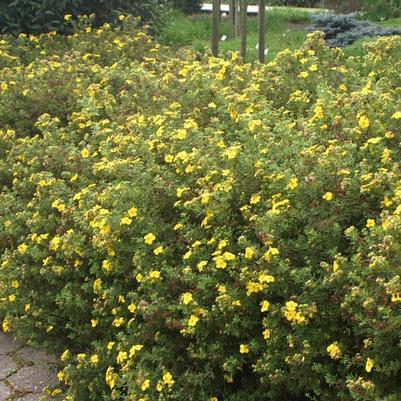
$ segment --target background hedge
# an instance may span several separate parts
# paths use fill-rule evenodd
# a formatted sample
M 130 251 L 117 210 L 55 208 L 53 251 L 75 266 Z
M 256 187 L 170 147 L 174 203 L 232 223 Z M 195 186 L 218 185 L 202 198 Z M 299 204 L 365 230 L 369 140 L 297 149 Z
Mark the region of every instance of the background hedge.
M 106 22 L 116 22 L 120 14 L 131 14 L 135 16 L 141 17 L 143 23 L 150 24 L 155 28 L 165 10 L 166 1 L 162 0 L 100 0 L 96 1 L 88 0 L 16 0 L 10 1 L 4 0 L 0 0 L 0 33 L 8 33 L 16 35 L 22 32 L 29 34 L 35 34 L 43 32 L 55 31 L 62 32 L 70 32 L 71 24 L 63 18 L 66 15 L 72 15 L 73 19 L 80 15 L 96 14 L 95 25 L 100 25 Z

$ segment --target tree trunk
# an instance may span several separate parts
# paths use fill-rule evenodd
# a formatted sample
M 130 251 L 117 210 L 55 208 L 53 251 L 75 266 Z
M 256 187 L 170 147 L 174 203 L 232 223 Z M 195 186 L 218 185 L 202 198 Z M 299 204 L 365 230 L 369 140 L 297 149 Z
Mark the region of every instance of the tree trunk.
M 212 45 L 211 43 L 212 50 L 212 54 L 215 58 L 216 57 L 218 56 L 219 46 L 219 30 L 220 8 L 220 0 L 213 0 L 213 4 L 212 23 Z
M 236 0 L 230 0 L 229 5 L 229 18 L 230 34 L 230 38 L 234 38 L 236 35 L 235 29 L 236 15 L 237 8 L 236 7 Z
M 260 63 L 264 63 L 265 61 L 265 36 L 266 4 L 266 0 L 259 0 L 259 26 L 258 37 L 259 35 L 258 43 L 259 43 L 258 47 L 259 59 Z
M 243 0 L 235 0 L 235 37 L 239 37 L 240 35 L 240 2 Z
M 240 52 L 242 57 L 244 61 L 246 60 L 247 40 L 247 12 L 248 0 L 240 0 L 240 33 L 241 43 Z

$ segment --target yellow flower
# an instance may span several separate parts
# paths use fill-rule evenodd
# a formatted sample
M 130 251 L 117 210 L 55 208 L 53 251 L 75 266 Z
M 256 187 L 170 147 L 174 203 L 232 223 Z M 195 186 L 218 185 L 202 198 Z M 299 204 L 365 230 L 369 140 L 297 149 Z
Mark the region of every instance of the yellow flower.
M 168 385 L 169 387 L 173 386 L 173 385 L 175 382 L 170 372 L 166 372 L 163 376 L 162 378 L 165 385 Z
M 205 193 L 201 195 L 201 203 L 203 204 L 207 204 L 209 203 L 210 195 L 209 193 Z
M 148 233 L 148 234 L 144 236 L 144 240 L 145 244 L 149 245 L 153 244 L 154 240 L 155 242 L 156 236 L 152 233 Z
M 161 275 L 160 271 L 154 270 L 156 271 L 152 271 L 149 273 L 149 277 L 152 279 L 159 279 Z
M 254 196 L 253 194 L 250 200 L 250 204 L 252 204 L 250 205 L 257 204 L 261 201 L 261 196 L 259 194 L 255 194 Z
M 157 246 L 159 247 L 155 248 L 153 252 L 156 256 L 164 252 L 164 250 L 163 246 Z
M 261 302 L 261 312 L 265 312 L 269 309 L 270 305 L 270 303 L 266 300 L 265 300 Z
M 90 154 L 89 150 L 85 148 L 85 150 L 84 148 L 81 152 L 81 156 L 84 158 L 88 158 L 90 155 Z
M 339 359 L 341 355 L 341 350 L 337 342 L 331 344 L 327 347 L 327 351 L 332 359 Z
M 133 218 L 137 216 L 137 208 L 133 207 L 132 208 L 128 210 L 128 216 L 131 218 Z
M 199 319 L 196 315 L 191 315 L 188 321 L 188 326 L 193 327 L 198 323 Z
M 166 154 L 168 155 L 165 155 L 164 160 L 166 163 L 172 163 L 174 160 L 174 156 L 170 154 Z
M 227 264 L 224 258 L 220 255 L 214 258 L 214 259 L 216 266 L 217 269 L 223 269 L 227 267 Z
M 299 77 L 304 79 L 308 77 L 309 75 L 309 73 L 305 71 L 302 72 L 298 75 Z
M 99 358 L 97 354 L 95 354 L 91 356 L 90 361 L 93 365 L 95 365 L 99 363 Z
M 395 293 L 392 294 L 391 302 L 395 303 L 397 302 L 401 302 L 401 293 L 399 292 Z
M 247 296 L 249 296 L 253 294 L 253 293 L 257 293 L 263 290 L 265 287 L 263 284 L 256 282 L 249 281 L 246 286 L 247 290 Z
M 132 223 L 132 219 L 131 219 L 128 217 L 123 217 L 120 222 L 120 225 L 130 225 Z
M 333 198 L 333 194 L 330 192 L 326 192 L 323 196 L 322 198 L 327 201 L 331 201 Z
M 197 267 L 200 273 L 201 272 L 204 270 L 208 263 L 207 261 L 200 261 L 197 265 Z
M 136 309 L 136 305 L 132 303 L 130 304 L 129 304 L 127 308 L 128 308 L 128 310 L 132 313 L 134 313 Z
M 366 116 L 362 115 L 362 117 L 361 115 L 358 121 L 358 124 L 361 129 L 366 130 L 368 129 L 370 125 L 370 121 L 369 120 Z
M 142 383 L 141 388 L 142 391 L 146 391 L 150 386 L 150 380 L 148 379 L 146 380 Z
M 372 369 L 374 366 L 374 360 L 370 358 L 367 358 L 366 364 L 365 367 L 366 372 L 370 373 Z
M 248 346 L 244 344 L 240 344 L 240 348 L 239 352 L 242 354 L 250 353 L 249 352 L 250 350 Z
M 318 70 L 318 66 L 315 64 L 314 64 L 310 66 L 309 69 L 311 72 L 314 72 Z
M 279 253 L 279 252 L 278 248 L 273 247 L 269 247 L 269 248 L 263 255 L 263 259 L 268 262 L 270 262 L 274 256 L 278 255 Z
M 266 340 L 270 338 L 271 333 L 269 329 L 265 329 L 262 334 L 263 334 L 264 339 Z
M 271 275 L 268 275 L 264 273 L 260 273 L 258 277 L 260 283 L 270 283 L 275 282 L 275 278 Z
M 135 344 L 137 345 L 133 345 L 130 349 L 129 354 L 130 358 L 134 357 L 138 351 L 142 350 L 143 349 L 143 345 L 139 344 Z
M 24 243 L 20 245 L 19 245 L 17 249 L 18 249 L 18 251 L 22 254 L 26 253 L 26 252 L 28 248 L 28 246 Z
M 368 219 L 366 225 L 367 228 L 371 228 L 375 226 L 376 222 L 375 224 L 375 220 L 371 219 Z
M 66 362 L 68 359 L 70 355 L 70 351 L 67 349 L 61 354 L 60 359 L 61 362 Z
M 112 271 L 112 266 L 109 260 L 103 260 L 102 265 L 102 267 L 105 271 L 110 272 Z
M 188 305 L 193 299 L 193 297 L 191 293 L 187 292 L 181 295 L 181 300 L 184 305 Z
M 259 126 L 263 123 L 262 122 L 261 120 L 252 120 L 250 121 L 249 121 L 248 125 L 248 129 L 252 132 L 254 132 L 258 126 Z
M 119 328 L 117 327 L 121 327 L 124 323 L 124 319 L 123 317 L 119 317 L 121 318 L 114 319 L 112 323 L 113 326 Z
M 295 176 L 294 178 L 291 178 L 287 186 L 287 189 L 294 190 L 296 187 L 297 189 L 298 184 L 298 180 Z
M 98 325 L 98 321 L 95 319 L 91 319 L 91 324 L 92 328 L 94 328 Z
M 107 371 L 106 369 L 105 380 L 106 384 L 112 389 L 115 387 L 116 379 L 117 375 L 114 372 L 114 368 L 112 367 L 108 367 Z
M 4 319 L 2 323 L 2 328 L 3 332 L 9 332 L 10 330 L 10 322 L 6 319 Z
M 116 359 L 117 363 L 122 364 L 128 357 L 128 353 L 124 351 L 119 351 L 119 352 Z
M 245 257 L 246 259 L 250 259 L 254 256 L 255 252 L 253 248 L 251 247 L 247 247 L 245 250 Z
M 99 278 L 98 278 L 94 281 L 93 288 L 93 292 L 96 294 L 98 294 L 100 291 L 102 287 L 102 280 Z
M 66 21 L 70 21 L 72 19 L 72 15 L 71 14 L 68 14 L 64 15 L 64 20 Z
M 398 111 L 394 113 L 391 118 L 394 119 L 401 119 L 401 111 Z

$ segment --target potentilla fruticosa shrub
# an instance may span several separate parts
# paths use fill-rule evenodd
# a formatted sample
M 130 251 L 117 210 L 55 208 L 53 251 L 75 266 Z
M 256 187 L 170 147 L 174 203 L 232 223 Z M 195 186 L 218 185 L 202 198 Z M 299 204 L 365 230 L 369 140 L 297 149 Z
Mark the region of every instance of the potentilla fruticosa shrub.
M 1 40 L 0 117 L 0 316 L 2 329 L 32 343 L 47 346 L 60 354 L 60 388 L 51 393 L 63 400 L 277 401 L 282 400 L 396 401 L 400 399 L 401 268 L 400 105 L 400 38 L 392 37 L 368 44 L 366 57 L 347 59 L 340 49 L 328 49 L 321 34 L 311 34 L 300 50 L 281 52 L 276 60 L 265 65 L 242 64 L 236 52 L 227 58 L 198 57 L 187 50 L 173 56 L 127 22 L 116 32 L 108 27 L 83 31 L 64 40 L 52 35 Z

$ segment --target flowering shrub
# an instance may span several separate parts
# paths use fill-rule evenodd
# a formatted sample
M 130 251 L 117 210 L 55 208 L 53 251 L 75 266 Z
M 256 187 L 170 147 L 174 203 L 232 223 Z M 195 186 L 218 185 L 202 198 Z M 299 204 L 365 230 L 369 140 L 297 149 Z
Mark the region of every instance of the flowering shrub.
M 386 38 L 367 45 L 368 56 L 347 59 L 339 49 L 328 49 L 320 33 L 311 34 L 300 51 L 282 51 L 275 61 L 263 66 L 242 64 L 235 52 L 228 60 L 183 53 L 173 56 L 127 22 L 118 30 L 88 28 L 63 40 L 53 34 L 0 41 L 0 119 L 0 314 L 2 329 L 33 343 L 46 345 L 61 353 L 59 377 L 67 392 L 58 397 L 73 401 L 124 400 L 262 401 L 289 400 L 395 401 L 400 399 L 401 266 L 400 109 L 400 38 Z

